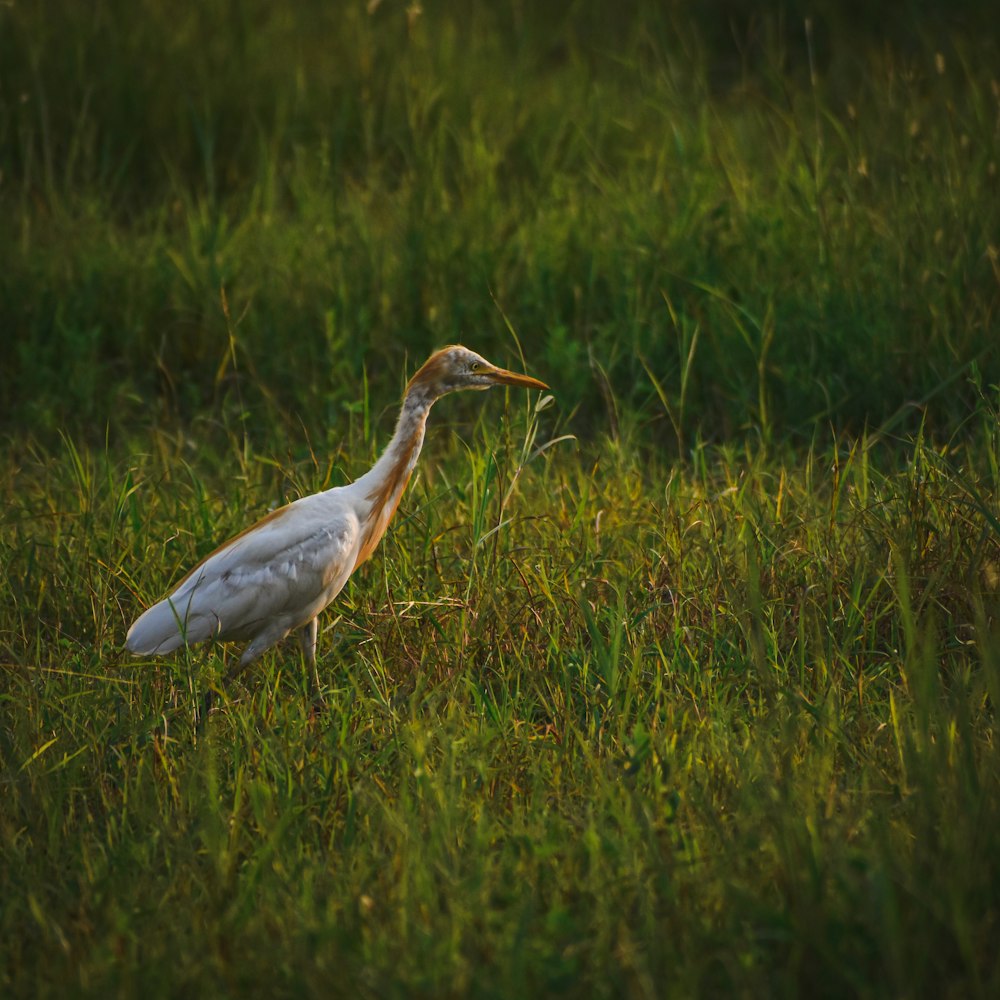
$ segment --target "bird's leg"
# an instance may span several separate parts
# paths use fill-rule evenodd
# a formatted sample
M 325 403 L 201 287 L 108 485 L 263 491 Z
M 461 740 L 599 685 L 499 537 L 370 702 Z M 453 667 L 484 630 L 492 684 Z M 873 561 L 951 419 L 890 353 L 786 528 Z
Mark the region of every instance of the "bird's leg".
M 248 668 L 257 661 L 266 649 L 273 645 L 274 641 L 260 644 L 260 636 L 246 647 L 239 659 L 226 673 L 225 679 L 228 683 L 238 678 Z
M 252 652 L 253 643 L 243 653 L 238 661 L 226 671 L 223 683 L 227 684 L 242 674 L 244 670 L 259 658 L 263 650 Z M 202 726 L 215 705 L 216 697 L 216 691 L 213 687 L 209 687 L 201 701 L 198 723 L 199 730 Z
M 288 634 L 288 630 L 279 626 L 275 626 L 256 636 L 245 649 L 239 659 L 225 674 L 224 683 L 228 685 L 238 678 L 268 650 Z M 306 661 L 312 667 L 313 683 L 318 692 L 319 686 L 318 675 L 316 671 L 316 652 L 318 628 L 318 621 L 314 618 L 298 630 L 299 638 Z M 210 688 L 202 702 L 201 719 L 206 718 L 214 704 L 215 692 Z
M 315 665 L 318 633 L 318 617 L 314 617 L 298 630 L 298 636 L 305 659 L 311 665 Z
M 311 681 L 314 694 L 318 700 L 322 700 L 320 684 L 318 673 L 316 656 L 318 632 L 318 618 L 314 617 L 298 630 L 298 634 L 304 658 L 311 671 Z
M 195 728 L 197 733 L 201 733 L 209 715 L 215 706 L 216 698 L 216 691 L 210 686 L 204 694 L 196 710 L 195 717 Z
M 199 710 L 196 716 L 199 729 L 202 727 L 215 705 L 217 696 L 217 691 L 215 687 L 210 685 L 201 700 Z M 226 671 L 222 683 L 227 683 L 238 676 L 255 660 L 259 657 L 259 653 L 248 658 L 249 648 L 235 664 Z

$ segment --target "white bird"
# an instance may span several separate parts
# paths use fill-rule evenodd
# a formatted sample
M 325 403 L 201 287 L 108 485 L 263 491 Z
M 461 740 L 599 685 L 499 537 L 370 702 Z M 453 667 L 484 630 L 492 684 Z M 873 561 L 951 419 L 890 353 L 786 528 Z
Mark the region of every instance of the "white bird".
M 539 379 L 498 368 L 464 346 L 448 346 L 434 353 L 408 382 L 393 438 L 372 469 L 352 483 L 302 498 L 272 512 L 225 543 L 196 565 L 163 600 L 148 609 L 132 624 L 126 639 L 127 650 L 136 655 L 164 654 L 207 639 L 248 641 L 235 672 L 240 672 L 294 630 L 298 632 L 305 658 L 315 670 L 318 616 L 345 586 L 351 574 L 370 556 L 384 534 L 414 468 L 423 443 L 427 417 L 434 402 L 444 394 L 461 389 L 486 389 L 496 384 L 548 389 Z

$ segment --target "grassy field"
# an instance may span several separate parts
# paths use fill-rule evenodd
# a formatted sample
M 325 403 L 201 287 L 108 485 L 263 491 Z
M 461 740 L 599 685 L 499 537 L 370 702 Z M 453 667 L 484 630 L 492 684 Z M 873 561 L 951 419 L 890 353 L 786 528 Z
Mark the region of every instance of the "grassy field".
M 737 0 L 692 10 L 682 3 L 320 3 L 12 2 L 0 8 L 0 436 L 0 989 L 3 996 L 215 995 L 484 996 L 996 996 L 1000 991 L 1000 196 L 1000 48 L 990 4 L 899 3 L 892 22 L 836 4 L 785 4 L 779 17 Z M 267 655 L 243 682 L 221 683 L 237 648 L 204 648 L 154 661 L 124 655 L 126 627 L 198 558 L 277 504 L 359 476 L 387 441 L 404 380 L 434 346 L 457 341 L 547 381 L 553 398 L 516 392 L 448 398 L 435 407 L 419 471 L 381 548 L 321 619 L 321 704 L 293 644 Z M 221 706 L 198 731 L 193 709 L 212 684 Z

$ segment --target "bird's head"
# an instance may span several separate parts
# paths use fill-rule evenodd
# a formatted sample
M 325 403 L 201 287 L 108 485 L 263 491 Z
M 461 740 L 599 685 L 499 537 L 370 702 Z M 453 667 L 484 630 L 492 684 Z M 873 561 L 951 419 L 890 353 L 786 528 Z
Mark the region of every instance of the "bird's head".
M 460 345 L 452 345 L 435 352 L 414 375 L 408 384 L 407 391 L 423 391 L 436 398 L 449 392 L 466 389 L 484 390 L 496 385 L 510 385 L 543 390 L 549 388 L 546 384 L 534 378 L 497 367 L 478 354 Z

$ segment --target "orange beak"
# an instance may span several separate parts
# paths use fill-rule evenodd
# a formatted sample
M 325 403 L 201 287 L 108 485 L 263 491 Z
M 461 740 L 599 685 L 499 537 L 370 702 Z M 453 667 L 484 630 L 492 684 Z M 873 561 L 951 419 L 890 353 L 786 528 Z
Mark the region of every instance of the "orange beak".
M 533 389 L 545 390 L 549 388 L 546 384 L 530 376 L 509 371 L 504 369 L 496 368 L 488 372 L 493 381 L 498 384 L 517 386 Z

